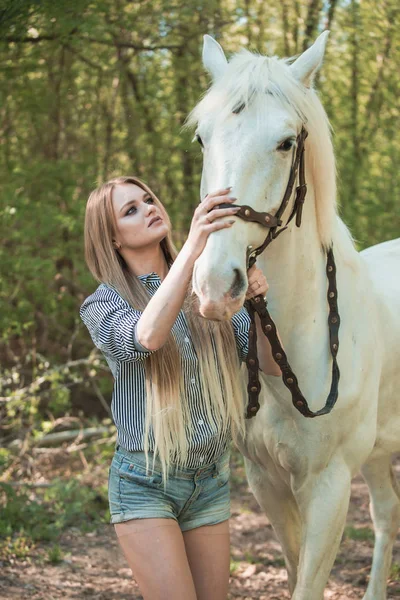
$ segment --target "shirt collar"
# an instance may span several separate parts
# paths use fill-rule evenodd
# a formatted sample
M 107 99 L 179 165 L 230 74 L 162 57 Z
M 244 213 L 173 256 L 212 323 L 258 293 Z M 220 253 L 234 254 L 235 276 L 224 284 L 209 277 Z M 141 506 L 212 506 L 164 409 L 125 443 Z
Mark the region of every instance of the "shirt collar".
M 146 284 L 154 282 L 160 282 L 160 278 L 155 272 L 151 272 L 151 273 L 144 275 L 142 275 L 138 276 L 138 279 L 143 283 L 146 285 Z

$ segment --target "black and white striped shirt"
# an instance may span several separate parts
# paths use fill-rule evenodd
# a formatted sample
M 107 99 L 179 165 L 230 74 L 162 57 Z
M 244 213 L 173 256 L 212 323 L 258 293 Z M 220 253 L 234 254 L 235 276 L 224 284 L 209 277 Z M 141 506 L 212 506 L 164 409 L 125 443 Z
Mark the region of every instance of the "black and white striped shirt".
M 94 343 L 103 353 L 114 377 L 114 385 L 111 408 L 118 435 L 118 444 L 130 451 L 143 451 L 144 446 L 143 442 L 146 402 L 146 393 L 144 360 L 152 353 L 140 345 L 135 336 L 135 327 L 142 313 L 132 308 L 128 302 L 124 300 L 114 288 L 101 284 L 94 293 L 85 300 L 80 310 L 81 317 L 88 329 Z M 198 359 L 192 343 L 190 331 L 183 311 L 181 310 L 172 328 L 172 332 L 180 353 L 186 392 L 186 400 L 189 404 L 192 420 L 195 425 L 194 435 L 189 444 L 187 467 L 194 468 L 213 462 L 225 451 L 230 440 L 227 436 L 217 435 L 207 420 L 205 407 L 202 398 L 202 387 L 199 375 Z M 240 359 L 245 360 L 248 349 L 248 332 L 251 318 L 243 307 L 231 320 Z M 162 283 L 157 274 L 152 273 L 138 277 L 152 296 Z M 154 447 L 154 440 L 150 434 L 149 447 L 151 451 Z

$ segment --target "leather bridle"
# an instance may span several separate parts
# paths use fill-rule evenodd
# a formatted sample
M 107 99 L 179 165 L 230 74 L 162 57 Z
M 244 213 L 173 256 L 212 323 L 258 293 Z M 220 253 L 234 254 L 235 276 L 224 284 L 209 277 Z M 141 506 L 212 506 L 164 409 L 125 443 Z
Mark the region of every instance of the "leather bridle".
M 338 385 L 340 373 L 336 358 L 339 346 L 339 340 L 338 335 L 340 323 L 337 301 L 336 268 L 332 248 L 327 251 L 327 262 L 326 271 L 328 282 L 328 289 L 327 296 L 329 307 L 328 323 L 332 361 L 332 373 L 331 388 L 324 407 L 317 411 L 311 411 L 306 400 L 299 387 L 297 378 L 291 368 L 278 336 L 275 324 L 271 317 L 267 308 L 267 302 L 261 294 L 245 302 L 251 321 L 249 331 L 249 347 L 246 362 L 248 370 L 248 402 L 246 418 L 251 418 L 255 416 L 260 408 L 259 397 L 261 386 L 259 379 L 259 363 L 257 353 L 257 334 L 255 320 L 255 312 L 259 315 L 263 331 L 270 343 L 274 360 L 280 367 L 284 385 L 290 390 L 294 407 L 306 417 L 312 418 L 329 413 L 335 404 L 338 396 Z M 248 269 L 256 262 L 257 256 L 263 252 L 267 246 L 285 230 L 292 219 L 296 216 L 296 226 L 301 227 L 302 210 L 307 190 L 305 179 L 304 144 L 308 134 L 304 125 L 296 139 L 296 150 L 283 200 L 275 215 L 268 213 L 254 211 L 250 206 L 242 205 L 236 215 L 244 221 L 257 223 L 269 229 L 268 234 L 263 244 L 254 250 L 250 245 L 247 250 Z M 286 209 L 291 197 L 297 174 L 299 175 L 299 184 L 296 189 L 296 194 L 292 211 L 284 227 L 281 218 Z M 239 205 L 224 203 L 214 208 L 226 208 Z

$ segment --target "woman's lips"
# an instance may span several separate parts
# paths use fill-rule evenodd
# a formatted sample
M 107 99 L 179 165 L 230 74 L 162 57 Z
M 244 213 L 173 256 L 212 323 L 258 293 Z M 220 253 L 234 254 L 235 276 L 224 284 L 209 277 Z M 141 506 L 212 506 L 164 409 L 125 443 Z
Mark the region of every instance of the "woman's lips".
M 162 222 L 162 219 L 160 217 L 156 217 L 152 219 L 149 224 L 148 227 L 150 227 L 155 224 L 158 223 Z

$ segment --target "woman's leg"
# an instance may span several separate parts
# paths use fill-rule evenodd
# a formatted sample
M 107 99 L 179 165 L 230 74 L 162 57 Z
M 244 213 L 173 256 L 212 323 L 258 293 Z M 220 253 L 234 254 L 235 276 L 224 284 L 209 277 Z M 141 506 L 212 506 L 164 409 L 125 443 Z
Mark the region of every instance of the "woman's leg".
M 197 594 L 197 600 L 226 600 L 228 591 L 230 568 L 230 546 L 229 519 L 219 524 L 199 527 L 183 533 L 185 547 Z
M 149 518 L 132 520 L 122 523 L 116 524 L 115 528 L 119 543 L 122 549 L 136 581 L 145 600 L 197 600 L 196 593 L 185 549 L 182 533 L 177 522 L 172 519 L 160 518 Z

